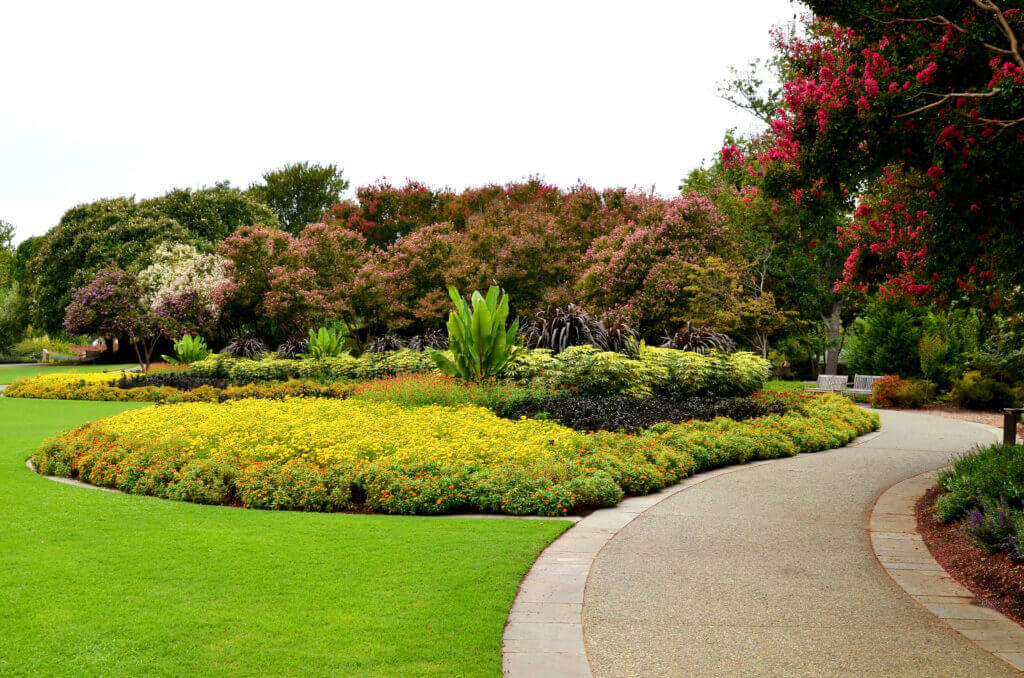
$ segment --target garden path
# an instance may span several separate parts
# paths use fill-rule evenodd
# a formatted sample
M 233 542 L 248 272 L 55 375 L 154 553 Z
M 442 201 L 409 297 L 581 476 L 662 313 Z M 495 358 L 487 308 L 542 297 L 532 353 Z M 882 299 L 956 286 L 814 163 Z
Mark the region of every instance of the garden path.
M 992 443 L 996 436 L 986 427 L 922 414 L 883 412 L 881 434 L 845 448 L 744 467 L 697 484 L 654 505 L 623 528 L 602 550 L 592 566 L 584 597 L 583 628 L 588 657 L 595 676 L 882 675 L 971 676 L 1017 675 L 1007 664 L 970 642 L 917 603 L 894 583 L 876 559 L 869 539 L 868 520 L 877 496 L 898 481 L 941 466 L 978 443 Z

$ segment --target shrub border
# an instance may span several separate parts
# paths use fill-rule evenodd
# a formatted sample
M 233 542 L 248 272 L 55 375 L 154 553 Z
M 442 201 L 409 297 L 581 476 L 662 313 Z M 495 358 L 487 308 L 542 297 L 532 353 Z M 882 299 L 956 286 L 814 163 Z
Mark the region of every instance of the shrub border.
M 978 605 L 973 593 L 955 581 L 951 576 L 932 556 L 916 526 L 915 503 L 935 485 L 940 468 L 917 475 L 894 484 L 879 496 L 870 515 L 869 530 L 872 548 L 880 565 L 895 583 L 919 604 L 970 641 L 1020 671 L 1024 671 L 1024 628 L 996 610 Z M 990 427 L 976 424 L 990 431 L 995 431 Z

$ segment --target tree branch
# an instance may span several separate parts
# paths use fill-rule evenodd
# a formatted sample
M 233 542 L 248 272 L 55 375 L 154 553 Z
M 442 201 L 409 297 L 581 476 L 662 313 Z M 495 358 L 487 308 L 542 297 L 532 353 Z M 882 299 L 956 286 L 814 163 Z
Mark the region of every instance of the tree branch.
M 930 92 L 925 92 L 926 95 L 939 97 L 936 101 L 908 112 L 896 115 L 895 118 L 899 118 L 908 117 L 943 104 L 951 99 L 958 98 L 985 98 L 994 96 L 1001 91 L 998 87 L 985 92 L 976 93 L 972 92 L 961 92 L 942 95 Z
M 1013 30 L 1010 26 L 1002 10 L 991 0 L 973 0 L 974 4 L 983 10 L 988 11 L 994 14 L 994 19 L 999 26 L 1000 30 L 1007 39 L 1010 45 L 1009 50 L 1020 67 L 1024 69 L 1024 55 L 1021 51 L 1019 42 Z

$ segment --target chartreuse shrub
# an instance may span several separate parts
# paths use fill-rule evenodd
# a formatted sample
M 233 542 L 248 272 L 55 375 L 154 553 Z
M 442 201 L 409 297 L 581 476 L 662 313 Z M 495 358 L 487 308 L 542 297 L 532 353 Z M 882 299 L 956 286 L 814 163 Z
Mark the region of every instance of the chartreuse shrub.
M 878 417 L 839 397 L 795 398 L 790 411 L 737 422 L 725 418 L 654 426 L 638 435 L 605 432 L 586 434 L 549 421 L 532 419 L 508 420 L 474 404 L 409 406 L 370 395 L 345 399 L 301 398 L 233 400 L 221 403 L 185 403 L 134 410 L 82 426 L 48 441 L 33 454 L 34 466 L 44 473 L 73 477 L 123 491 L 205 503 L 237 503 L 247 507 L 323 511 L 346 510 L 359 503 L 367 510 L 388 513 L 430 514 L 472 510 L 517 514 L 561 515 L 589 507 L 615 505 L 624 494 L 647 494 L 683 479 L 692 472 L 716 466 L 837 447 L 878 426 Z
M 979 449 L 955 460 L 951 467 L 939 473 L 938 486 L 943 492 L 935 502 L 935 516 L 945 522 L 963 520 L 966 531 L 982 547 L 991 551 L 1005 551 L 1015 562 L 1024 559 L 1022 548 L 1024 541 L 1024 514 L 1021 509 L 1024 498 L 1024 445 L 995 445 Z

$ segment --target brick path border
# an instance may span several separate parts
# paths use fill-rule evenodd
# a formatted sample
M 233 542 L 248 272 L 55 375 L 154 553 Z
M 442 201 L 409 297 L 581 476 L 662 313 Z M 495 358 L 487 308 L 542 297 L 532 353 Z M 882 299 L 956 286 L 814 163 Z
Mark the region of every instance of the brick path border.
M 935 485 L 938 471 L 929 471 L 896 483 L 880 495 L 870 516 L 869 529 L 872 546 L 880 564 L 897 584 L 918 603 L 978 646 L 1005 661 L 1019 671 L 1024 671 L 1024 628 L 997 611 L 985 606 L 967 589 L 955 581 L 931 555 L 916 527 L 915 504 L 922 495 Z

